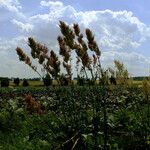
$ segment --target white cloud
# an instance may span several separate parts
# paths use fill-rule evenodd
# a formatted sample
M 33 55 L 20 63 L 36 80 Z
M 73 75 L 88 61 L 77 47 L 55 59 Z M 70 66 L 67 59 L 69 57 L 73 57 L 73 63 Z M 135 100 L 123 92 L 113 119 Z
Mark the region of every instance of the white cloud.
M 51 9 L 58 9 L 63 7 L 64 6 L 62 2 L 58 1 L 41 1 L 40 4 L 42 7 L 49 7 Z
M 101 46 L 108 49 L 123 50 L 131 50 L 140 46 L 144 40 L 148 37 L 150 37 L 150 28 L 148 27 L 143 23 L 136 17 L 134 16 L 132 12 L 124 11 L 114 12 L 110 10 L 106 10 L 104 11 L 95 11 L 81 12 L 77 13 L 77 18 L 79 18 L 78 20 L 84 27 L 88 27 L 92 29 Z
M 23 17 L 24 17 L 23 13 L 20 12 L 20 11 L 22 7 L 19 2 L 18 0 L 0 0 L 0 8 L 3 8 L 9 11 L 17 14 L 18 16 Z
M 17 46 L 25 46 L 26 44 L 27 38 L 23 36 L 20 36 L 15 38 L 9 39 L 0 39 L 0 52 L 5 53 L 8 55 L 11 53 L 15 54 L 13 52 Z
M 82 29 L 89 27 L 93 31 L 96 38 L 100 46 L 105 49 L 114 50 L 130 50 L 138 48 L 147 38 L 150 38 L 150 27 L 147 26 L 136 17 L 134 16 L 132 12 L 124 11 L 114 12 L 110 10 L 100 11 L 95 11 L 77 12 L 73 7 L 68 5 L 69 6 L 63 6 L 61 9 L 51 10 L 47 13 L 43 14 L 38 14 L 29 18 L 29 22 L 35 25 L 35 30 L 41 27 L 38 26 L 42 26 L 44 32 L 45 32 L 46 35 L 48 33 L 44 31 L 46 31 L 50 32 L 50 30 L 55 28 L 55 29 L 52 34 L 54 34 L 54 35 L 59 33 L 58 28 L 56 28 L 60 20 L 66 21 L 67 23 L 71 24 L 75 22 L 75 23 L 79 23 Z M 42 1 L 43 5 L 49 4 L 49 2 Z M 39 35 L 39 37 L 42 32 L 41 28 Z M 50 3 L 56 3 L 51 1 L 50 1 Z M 36 32 L 36 35 L 38 35 L 38 32 Z M 44 37 L 44 33 L 42 34 Z
M 22 35 L 31 36 L 37 40 L 45 44 L 51 49 L 58 50 L 57 37 L 60 33 L 58 26 L 60 20 L 64 21 L 71 25 L 73 23 L 79 23 L 82 31 L 87 27 L 92 30 L 99 45 L 102 50 L 102 62 L 104 67 L 111 66 L 114 59 L 118 59 L 122 61 L 129 70 L 132 75 L 144 75 L 148 74 L 149 60 L 146 56 L 136 53 L 136 49 L 142 45 L 145 40 L 149 39 L 150 35 L 150 27 L 145 24 L 138 19 L 132 12 L 125 11 L 121 11 L 115 12 L 110 10 L 98 11 L 88 11 L 84 12 L 75 10 L 71 5 L 65 6 L 61 1 L 41 1 L 40 5 L 43 7 L 50 7 L 49 12 L 37 14 L 29 17 L 26 21 L 26 23 L 22 22 L 17 18 L 12 19 L 12 23 L 18 28 Z M 15 48 L 18 46 L 22 47 L 26 50 L 28 50 L 27 45 L 27 41 L 25 37 L 22 38 L 15 38 L 8 41 L 1 40 L 0 49 L 0 55 L 3 56 L 11 52 L 11 55 L 4 57 L 6 62 L 8 62 L 6 68 L 8 71 L 7 67 L 12 67 L 12 75 L 17 76 L 15 75 L 21 76 L 26 74 L 26 76 L 33 75 L 34 73 L 26 73 L 21 68 L 25 65 L 19 62 L 17 57 L 11 58 L 15 52 Z M 11 6 L 15 6 L 16 9 L 19 10 L 19 3 L 14 5 L 11 0 L 7 1 Z M 0 60 L 0 64 L 4 64 L 3 61 L 5 60 Z M 3 1 L 3 7 L 4 5 L 4 0 Z M 0 5 L 2 8 L 2 3 Z
M 149 74 L 149 70 L 150 58 L 148 58 L 145 56 L 141 54 L 134 52 L 129 53 L 127 52 L 110 51 L 106 52 L 103 52 L 102 55 L 101 59 L 102 63 L 102 65 L 106 68 L 110 67 L 114 67 L 114 63 L 112 63 L 115 59 L 121 61 L 123 64 L 124 62 L 125 67 L 126 67 L 130 74 L 130 76 L 138 76 L 136 75 L 141 76 L 147 75 Z
M 25 32 L 29 32 L 33 30 L 34 26 L 32 24 L 28 23 L 23 23 L 14 19 L 13 18 L 12 23 L 16 25 L 20 31 Z

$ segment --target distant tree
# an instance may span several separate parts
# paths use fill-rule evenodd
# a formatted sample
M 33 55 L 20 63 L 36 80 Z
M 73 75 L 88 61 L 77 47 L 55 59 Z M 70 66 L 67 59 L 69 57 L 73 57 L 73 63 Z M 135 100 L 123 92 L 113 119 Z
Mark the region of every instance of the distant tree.
M 147 76 L 136 76 L 138 77 L 133 77 L 133 80 L 141 81 L 145 79 Z
M 85 79 L 82 77 L 78 76 L 77 79 L 77 85 L 82 86 L 85 84 Z
M 20 81 L 20 79 L 19 78 L 15 78 L 14 81 L 14 83 L 17 87 L 19 85 Z
M 1 87 L 8 87 L 9 85 L 9 79 L 7 78 L 3 79 L 1 81 Z
M 43 82 L 45 86 L 49 86 L 52 85 L 52 79 L 49 74 L 45 74 L 47 75 L 43 78 Z
M 25 78 L 23 81 L 23 84 L 21 85 L 25 86 L 29 86 L 29 84 L 27 80 Z
M 32 78 L 32 81 L 40 81 L 42 79 L 40 78 Z

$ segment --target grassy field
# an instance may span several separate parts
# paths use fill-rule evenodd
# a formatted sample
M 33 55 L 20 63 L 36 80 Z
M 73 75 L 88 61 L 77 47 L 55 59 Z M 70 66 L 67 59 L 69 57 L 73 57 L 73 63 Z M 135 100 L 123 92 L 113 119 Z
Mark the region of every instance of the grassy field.
M 114 89 L 107 90 L 107 88 L 103 86 L 65 86 L 67 87 L 57 86 L 47 88 L 43 87 L 36 87 L 26 87 L 16 88 L 16 90 L 9 88 L 0 88 L 1 97 L 0 106 L 0 150 L 21 150 L 25 149 L 30 150 L 49 150 L 53 149 L 58 150 L 72 150 L 70 149 L 79 150 L 108 149 L 113 150 L 128 149 L 137 150 L 141 149 L 146 150 L 150 149 L 150 105 L 142 90 L 136 87 L 129 88 L 125 88 L 121 86 L 115 86 Z M 29 82 L 33 85 L 41 85 L 41 82 Z M 28 98 L 25 95 L 30 94 Z
M 44 86 L 43 82 L 41 81 L 28 81 L 29 85 L 29 86 L 34 87 L 39 87 L 37 86 L 41 87 L 39 86 Z M 142 81 L 133 80 L 129 80 L 129 84 L 132 85 L 133 83 L 133 85 L 138 87 L 142 87 Z M 15 87 L 15 83 L 14 85 L 13 81 L 8 82 L 10 83 L 10 87 L 13 86 L 11 87 Z M 53 85 L 58 85 L 57 81 L 55 80 L 53 80 Z M 75 81 L 74 79 L 73 84 L 76 85 L 77 83 L 76 79 Z M 21 81 L 19 85 L 20 86 L 22 86 L 23 81 Z M 100 81 L 96 81 L 96 84 L 100 83 L 98 82 Z
M 39 86 L 43 86 L 44 85 L 42 81 L 28 81 L 30 87 L 31 86 L 35 87 Z M 8 82 L 11 84 L 9 85 L 15 87 L 15 85 L 13 81 Z M 22 86 L 23 82 L 22 80 L 19 84 L 19 86 Z

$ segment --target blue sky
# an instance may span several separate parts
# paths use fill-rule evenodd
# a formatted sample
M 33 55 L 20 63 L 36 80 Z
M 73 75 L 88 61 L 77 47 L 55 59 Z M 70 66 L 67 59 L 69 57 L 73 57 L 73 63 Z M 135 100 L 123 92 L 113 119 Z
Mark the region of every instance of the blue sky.
M 150 0 L 78 0 L 64 0 L 60 1 L 54 0 L 53 1 L 47 0 L 0 0 L 0 54 L 1 58 L 0 63 L 0 76 L 17 77 L 30 77 L 37 76 L 31 69 L 26 66 L 21 62 L 19 62 L 16 54 L 15 49 L 18 46 L 22 47 L 29 55 L 30 50 L 27 45 L 27 38 L 31 36 L 37 40 L 47 45 L 49 49 L 54 49 L 58 52 L 57 36 L 60 34 L 58 26 L 59 20 L 66 21 L 70 25 L 73 23 L 78 23 L 83 31 L 87 27 L 91 29 L 94 33 L 95 37 L 102 52 L 101 60 L 105 69 L 109 66 L 113 67 L 113 60 L 118 59 L 122 61 L 128 69 L 131 76 L 149 75 L 150 55 L 149 45 L 150 41 Z

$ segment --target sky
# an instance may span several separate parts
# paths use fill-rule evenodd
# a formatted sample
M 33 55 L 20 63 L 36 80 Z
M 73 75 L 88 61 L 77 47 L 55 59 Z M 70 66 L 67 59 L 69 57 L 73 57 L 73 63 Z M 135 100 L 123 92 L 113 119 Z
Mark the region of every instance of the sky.
M 149 51 L 150 43 L 150 0 L 61 0 L 63 1 L 51 0 L 0 0 L 0 76 L 7 77 L 15 77 L 26 78 L 39 77 L 36 73 L 22 62 L 20 62 L 15 50 L 19 46 L 28 54 L 30 54 L 30 49 L 27 42 L 28 37 L 32 37 L 36 40 L 47 46 L 49 50 L 54 49 L 57 53 L 59 50 L 57 40 L 57 36 L 61 34 L 58 26 L 60 20 L 64 21 L 70 26 L 74 23 L 78 23 L 82 31 L 86 28 L 90 28 L 93 32 L 96 40 L 101 50 L 101 61 L 104 68 L 110 67 L 114 67 L 113 60 L 116 59 L 124 63 L 125 66 L 128 70 L 131 76 L 142 76 L 149 75 L 150 63 L 150 49 Z

